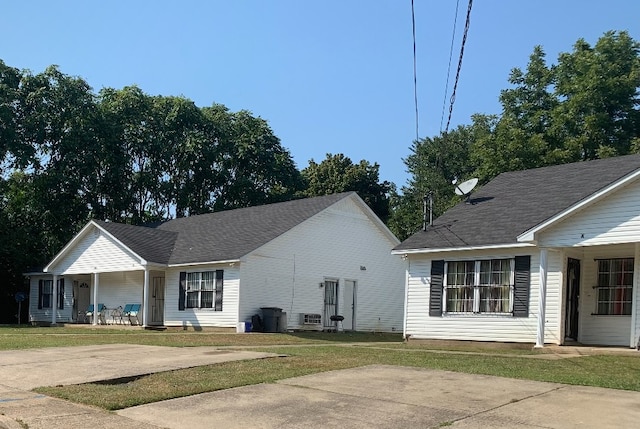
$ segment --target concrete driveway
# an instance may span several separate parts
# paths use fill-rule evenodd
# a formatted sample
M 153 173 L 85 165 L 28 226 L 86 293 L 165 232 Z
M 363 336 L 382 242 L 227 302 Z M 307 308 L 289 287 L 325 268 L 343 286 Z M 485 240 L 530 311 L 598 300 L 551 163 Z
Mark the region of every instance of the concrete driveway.
M 640 417 L 640 392 L 633 392 L 546 383 L 405 367 L 372 366 L 292 378 L 275 383 L 243 387 L 134 407 L 113 413 L 40 395 L 27 390 L 35 386 L 124 377 L 177 368 L 233 360 L 266 357 L 266 353 L 223 351 L 208 347 L 180 348 L 121 345 L 110 345 L 0 352 L 0 429 L 23 429 L 18 420 L 31 428 L 137 427 L 142 429 L 165 428 L 305 428 L 312 427 L 335 428 L 394 428 L 415 427 L 436 428 L 446 426 L 461 428 L 570 428 L 637 427 Z

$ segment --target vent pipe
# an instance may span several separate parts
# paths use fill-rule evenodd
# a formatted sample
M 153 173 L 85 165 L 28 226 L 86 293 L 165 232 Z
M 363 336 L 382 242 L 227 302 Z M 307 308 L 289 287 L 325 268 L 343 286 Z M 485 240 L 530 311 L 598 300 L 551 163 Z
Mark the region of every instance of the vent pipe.
M 423 198 L 423 231 L 426 231 L 427 226 L 432 226 L 433 222 L 433 192 L 429 191 Z M 428 222 L 427 219 L 427 210 L 428 212 Z

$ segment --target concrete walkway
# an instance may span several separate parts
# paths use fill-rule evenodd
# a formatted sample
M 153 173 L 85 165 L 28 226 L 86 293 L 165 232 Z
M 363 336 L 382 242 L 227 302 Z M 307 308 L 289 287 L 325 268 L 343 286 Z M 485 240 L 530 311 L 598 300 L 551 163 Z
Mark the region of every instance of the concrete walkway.
M 242 387 L 139 406 L 112 413 L 99 409 L 52 398 L 29 391 L 32 387 L 112 379 L 232 360 L 261 358 L 275 355 L 245 351 L 220 350 L 210 347 L 179 348 L 130 345 L 105 345 L 8 351 L 0 352 L 0 429 L 116 427 L 191 429 L 206 428 L 386 428 L 416 427 L 435 428 L 446 426 L 458 428 L 572 428 L 637 427 L 640 420 L 640 392 L 635 392 L 547 383 L 425 369 L 378 365 L 317 374 L 283 380 L 277 383 Z

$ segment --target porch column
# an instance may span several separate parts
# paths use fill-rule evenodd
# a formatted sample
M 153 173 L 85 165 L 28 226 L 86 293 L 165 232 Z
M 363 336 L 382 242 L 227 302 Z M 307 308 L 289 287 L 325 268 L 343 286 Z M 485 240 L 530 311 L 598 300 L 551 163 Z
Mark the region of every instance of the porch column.
M 58 291 L 58 275 L 54 274 L 53 276 L 52 293 L 51 302 L 50 300 L 51 306 L 51 326 L 55 326 L 56 324 L 57 311 L 58 307 L 57 303 Z
M 634 262 L 634 271 L 632 287 L 632 297 L 631 318 L 630 341 L 630 348 L 640 347 L 640 332 L 638 332 L 637 325 L 639 305 L 638 300 L 640 297 L 638 290 L 640 286 L 640 243 L 635 243 Z
M 545 247 L 540 249 L 539 272 L 539 284 L 538 317 L 537 337 L 536 340 L 535 348 L 540 348 L 544 347 L 545 314 L 546 302 L 547 276 L 547 261 L 548 251 Z
M 144 277 L 143 298 L 142 309 L 142 313 L 143 317 L 142 326 L 145 327 L 148 325 L 148 309 L 149 287 L 149 268 L 145 266 Z
M 97 326 L 98 322 L 98 316 L 97 312 L 98 308 L 98 299 L 99 277 L 99 273 L 95 272 L 93 275 L 93 295 L 92 299 L 93 303 L 93 317 L 92 324 Z

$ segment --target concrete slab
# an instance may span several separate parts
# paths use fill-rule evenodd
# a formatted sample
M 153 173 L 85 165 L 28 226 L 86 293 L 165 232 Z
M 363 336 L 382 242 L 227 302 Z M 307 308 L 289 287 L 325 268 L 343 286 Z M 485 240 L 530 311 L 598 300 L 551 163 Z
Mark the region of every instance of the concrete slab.
M 187 347 L 183 348 L 140 345 L 114 344 L 106 345 L 50 348 L 23 350 L 0 351 L 0 384 L 27 390 L 37 387 L 74 384 L 134 376 L 177 369 L 231 361 L 271 357 L 275 354 L 259 352 L 220 350 L 213 347 Z
M 238 388 L 140 406 L 118 411 L 119 415 L 148 424 L 161 425 L 170 429 L 223 427 L 228 428 L 276 428 L 341 427 L 357 428 L 438 427 L 448 426 L 464 428 L 570 428 L 635 427 L 640 419 L 640 393 L 546 383 L 405 367 L 385 366 L 369 366 L 287 379 L 277 383 Z
M 48 428 L 119 427 L 189 429 L 217 427 L 234 428 L 303 428 L 319 426 L 333 428 L 455 427 L 460 428 L 569 428 L 636 427 L 640 417 L 640 392 L 632 392 L 520 380 L 407 367 L 373 366 L 316 374 L 284 380 L 277 383 L 243 387 L 135 407 L 113 413 L 52 398 L 29 391 L 32 387 L 103 380 L 234 360 L 275 356 L 267 353 L 224 351 L 210 347 L 178 348 L 119 344 L 0 352 L 0 429 L 17 429 L 25 424 L 31 429 Z
M 627 391 L 579 386 L 564 385 L 560 388 L 537 396 L 530 397 L 525 401 L 512 403 L 463 419 L 452 426 L 456 428 L 509 428 L 518 427 L 555 428 L 559 429 L 570 428 L 631 428 L 639 426 L 640 416 L 640 393 Z

